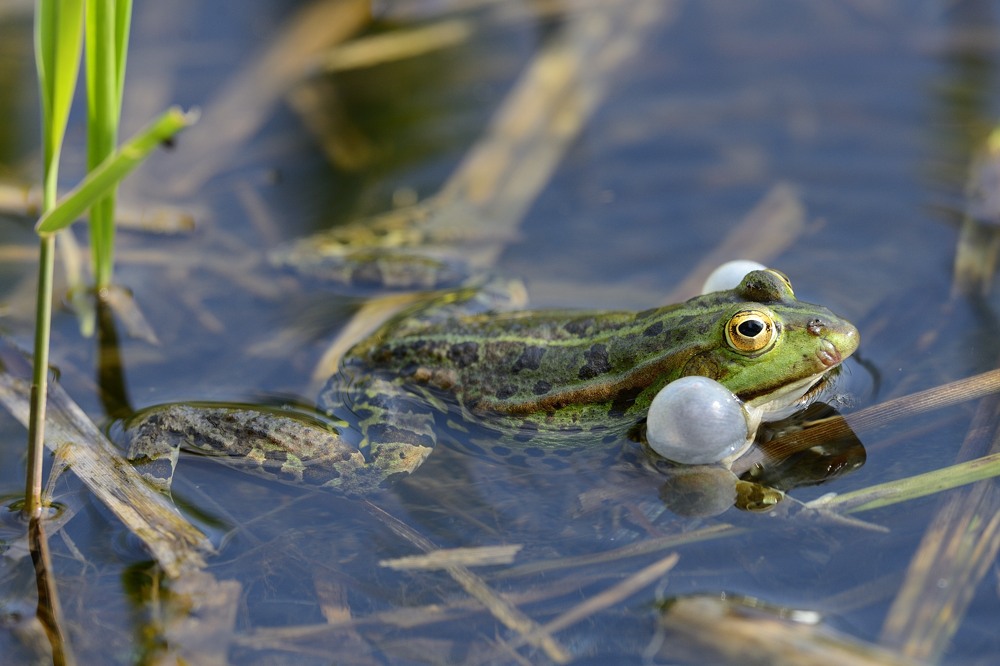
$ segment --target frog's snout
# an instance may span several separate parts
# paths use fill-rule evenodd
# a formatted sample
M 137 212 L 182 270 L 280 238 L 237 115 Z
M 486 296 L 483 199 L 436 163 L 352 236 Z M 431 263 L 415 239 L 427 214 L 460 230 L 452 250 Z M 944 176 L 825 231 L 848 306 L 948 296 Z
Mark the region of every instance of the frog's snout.
M 827 368 L 832 368 L 854 353 L 860 343 L 860 335 L 856 327 L 849 322 L 835 318 L 831 319 L 821 319 L 817 318 L 810 321 L 806 328 L 810 334 L 820 338 L 816 354 L 819 361 Z

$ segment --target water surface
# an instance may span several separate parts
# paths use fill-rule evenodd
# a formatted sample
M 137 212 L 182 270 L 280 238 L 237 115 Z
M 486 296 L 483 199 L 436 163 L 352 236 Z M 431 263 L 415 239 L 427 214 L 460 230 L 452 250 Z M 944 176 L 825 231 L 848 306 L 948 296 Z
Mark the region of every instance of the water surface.
M 535 306 L 637 309 L 659 304 L 776 184 L 788 183 L 805 210 L 805 231 L 794 238 L 767 239 L 786 248 L 770 263 L 790 276 L 800 299 L 824 304 L 859 325 L 863 342 L 842 383 L 855 409 L 996 367 L 996 296 L 953 297 L 950 285 L 965 176 L 973 152 L 996 116 L 996 22 L 988 3 L 968 2 L 946 10 L 934 3 L 868 2 L 810 5 L 795 2 L 679 3 L 676 17 L 659 27 L 567 153 L 497 263 L 497 272 L 525 279 Z M 95 340 L 81 338 L 71 313 L 58 312 L 53 357 L 66 390 L 100 423 L 123 411 L 175 400 L 257 400 L 270 395 L 312 403 L 311 368 L 363 299 L 266 266 L 262 253 L 283 241 L 389 209 L 398 198 L 430 196 L 452 172 L 530 57 L 558 26 L 558 19 L 510 18 L 486 2 L 459 17 L 477 25 L 474 39 L 420 56 L 335 75 L 317 82 L 331 107 L 363 149 L 357 159 L 333 164 L 288 102 L 279 100 L 258 130 L 201 187 L 181 195 L 171 185 L 190 142 L 158 156 L 125 192 L 127 201 L 197 210 L 198 230 L 177 236 L 123 233 L 117 280 L 131 289 L 160 340 L 157 346 L 120 335 L 122 392 L 113 397 L 97 389 Z M 889 532 L 729 511 L 715 518 L 691 519 L 667 512 L 658 496 L 662 479 L 623 454 L 578 457 L 569 473 L 507 465 L 443 444 L 415 476 L 370 501 L 439 548 L 521 544 L 515 565 L 476 569 L 488 584 L 541 624 L 674 551 L 681 560 L 665 579 L 555 635 L 580 662 L 641 663 L 658 635 L 656 601 L 690 593 L 749 595 L 783 607 L 821 611 L 829 625 L 857 639 L 877 642 L 906 570 L 941 499 L 938 495 L 863 515 Z M 219 545 L 207 572 L 241 584 L 234 636 L 221 636 L 236 663 L 392 663 L 515 663 L 510 649 L 534 664 L 549 658 L 536 647 L 504 648 L 518 637 L 468 597 L 445 572 L 400 573 L 378 563 L 419 549 L 361 502 L 258 480 L 203 458 L 187 457 L 175 487 L 176 501 Z M 82 662 L 130 663 L 164 649 L 154 639 L 162 622 L 149 609 L 159 578 L 142 547 L 67 474 L 55 485 L 56 496 L 78 509 L 52 546 L 72 643 Z M 207 105 L 294 10 L 285 3 L 256 2 L 206 6 L 183 1 L 169 11 L 137 2 L 125 125 L 136 127 L 162 104 Z M 868 456 L 863 469 L 824 485 L 792 492 L 800 501 L 936 469 L 955 461 L 975 404 L 935 413 L 862 437 Z M 30 41 L 2 39 L 3 125 L 0 162 L 5 175 L 34 179 L 33 134 Z M 10 216 L 0 226 L 4 245 L 19 249 L 0 265 L 1 325 L 24 345 L 30 339 L 31 219 Z M 986 663 L 1000 648 L 995 631 L 1000 602 L 989 574 L 968 589 L 975 596 L 941 661 Z M 23 431 L 5 417 L 0 420 L 0 496 L 21 493 Z M 618 548 L 725 523 L 747 528 L 741 535 L 625 557 Z M 437 2 L 387 8 L 369 30 L 389 32 L 440 19 Z M 31 566 L 11 556 L 0 565 L 4 610 L 31 598 Z M 653 663 L 714 659 L 701 648 L 681 653 L 681 637 L 669 636 Z M 83 153 L 81 119 L 76 115 L 67 146 L 67 183 L 77 176 Z M 29 16 L 5 16 L 4 33 L 27 35 Z M 612 554 L 598 565 L 572 558 Z

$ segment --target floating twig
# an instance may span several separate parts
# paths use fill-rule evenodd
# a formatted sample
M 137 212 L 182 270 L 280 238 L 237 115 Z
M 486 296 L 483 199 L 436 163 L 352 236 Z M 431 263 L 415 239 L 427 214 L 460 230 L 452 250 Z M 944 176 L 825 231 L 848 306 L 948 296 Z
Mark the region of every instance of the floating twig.
M 492 566 L 512 563 L 516 555 L 524 546 L 519 544 L 507 545 L 457 548 L 436 550 L 422 555 L 415 555 L 379 561 L 379 566 L 400 570 L 427 570 L 444 569 L 454 566 Z
M 525 643 L 538 647 L 551 659 L 560 664 L 569 662 L 572 657 L 571 653 L 534 621 L 513 604 L 497 594 L 479 577 L 463 566 L 454 565 L 445 568 L 446 572 L 471 596 L 485 606 L 495 618 L 505 626 L 519 634 Z M 363 500 L 362 505 L 369 513 L 388 527 L 395 533 L 426 552 L 431 552 L 437 549 L 430 541 L 390 514 L 367 500 Z

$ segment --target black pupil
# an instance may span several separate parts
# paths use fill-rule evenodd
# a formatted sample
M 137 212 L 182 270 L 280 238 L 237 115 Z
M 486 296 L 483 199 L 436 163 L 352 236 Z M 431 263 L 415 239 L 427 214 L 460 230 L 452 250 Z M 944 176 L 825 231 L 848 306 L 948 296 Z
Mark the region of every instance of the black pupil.
M 760 334 L 765 328 L 764 324 L 760 320 L 752 319 L 740 323 L 737 327 L 738 332 L 742 335 L 749 338 L 753 338 Z

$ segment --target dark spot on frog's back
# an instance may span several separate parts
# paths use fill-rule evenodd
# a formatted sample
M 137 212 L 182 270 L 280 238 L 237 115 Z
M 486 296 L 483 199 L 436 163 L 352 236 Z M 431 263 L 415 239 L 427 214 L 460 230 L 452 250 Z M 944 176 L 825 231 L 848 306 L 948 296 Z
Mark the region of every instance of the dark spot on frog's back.
M 587 317 L 581 319 L 571 320 L 564 325 L 564 330 L 575 336 L 582 336 L 586 334 L 588 330 L 596 323 L 592 317 Z
M 532 391 L 534 395 L 544 395 L 549 392 L 552 388 L 552 384 L 550 382 L 543 380 L 539 380 L 533 385 Z
M 408 358 L 420 357 L 426 355 L 427 343 L 421 340 L 413 341 L 390 341 L 372 349 L 367 355 L 369 363 L 377 366 L 394 364 Z
M 497 397 L 502 400 L 506 400 L 516 394 L 516 388 L 507 384 L 506 386 L 502 386 L 497 389 L 496 394 Z
M 512 372 L 517 373 L 523 370 L 535 370 L 539 369 L 542 357 L 544 356 L 546 349 L 536 346 L 529 346 L 524 349 L 519 357 L 512 366 Z
M 590 379 L 606 372 L 611 368 L 607 348 L 604 344 L 595 344 L 587 351 L 583 353 L 587 363 L 579 369 L 579 379 Z
M 431 346 L 429 342 L 425 340 L 409 340 L 404 344 L 393 344 L 393 354 L 394 358 L 399 359 L 410 357 L 415 358 L 419 358 L 428 354 Z
M 660 334 L 663 330 L 664 326 L 662 321 L 658 321 L 648 327 L 643 331 L 643 335 L 647 337 L 652 337 Z
M 469 342 L 458 343 L 451 346 L 447 354 L 449 359 L 460 369 L 470 366 L 478 361 L 478 356 L 479 344 L 470 340 Z

